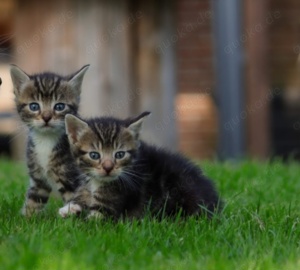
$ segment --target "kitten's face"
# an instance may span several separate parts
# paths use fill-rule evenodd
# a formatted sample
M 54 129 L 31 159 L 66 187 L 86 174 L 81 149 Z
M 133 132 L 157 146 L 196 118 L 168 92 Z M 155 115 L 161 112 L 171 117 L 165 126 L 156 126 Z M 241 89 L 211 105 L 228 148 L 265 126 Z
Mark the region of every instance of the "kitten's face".
M 48 133 L 64 131 L 64 119 L 66 114 L 77 114 L 82 80 L 88 66 L 84 67 L 72 76 L 68 77 L 64 77 L 51 73 L 47 73 L 29 76 L 22 71 L 17 67 L 13 66 L 11 69 L 11 75 L 14 86 L 15 100 L 18 112 L 22 120 L 27 126 L 36 131 Z
M 79 151 L 76 153 L 80 153 L 77 157 L 78 163 L 83 171 L 95 178 L 109 181 L 119 176 L 126 167 L 131 164 L 133 158 L 132 155 L 137 148 L 137 144 L 130 132 L 123 128 L 116 132 L 114 128 L 112 126 L 104 128 L 106 129 L 104 130 L 99 129 L 100 137 L 91 130 L 88 131 L 83 134 L 76 146 Z M 107 140 L 102 139 L 105 135 Z
M 130 176 L 130 166 L 134 160 L 139 143 L 138 136 L 142 121 L 142 117 L 130 124 L 126 124 L 125 121 L 116 121 L 112 119 L 105 119 L 105 118 L 89 121 L 89 125 L 86 123 L 73 116 L 66 116 L 66 126 L 67 132 L 73 153 L 81 170 L 94 179 L 104 182 L 108 182 L 112 181 L 122 174 Z

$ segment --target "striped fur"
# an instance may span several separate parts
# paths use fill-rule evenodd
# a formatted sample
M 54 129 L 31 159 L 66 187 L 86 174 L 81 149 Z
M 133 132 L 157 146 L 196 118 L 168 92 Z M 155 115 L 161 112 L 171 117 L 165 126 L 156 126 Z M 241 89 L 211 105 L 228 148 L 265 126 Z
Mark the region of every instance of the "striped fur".
M 90 211 L 89 217 L 109 217 L 116 219 L 123 217 L 136 218 L 143 217 L 146 208 L 155 216 L 174 216 L 180 211 L 185 215 L 197 215 L 205 213 L 210 217 L 219 207 L 219 197 L 212 182 L 203 175 L 201 170 L 184 157 L 178 154 L 174 154 L 147 144 L 139 139 L 140 130 L 143 120 L 149 113 L 145 112 L 136 118 L 124 120 L 112 118 L 100 118 L 84 121 L 74 116 L 66 115 L 66 129 L 72 151 L 78 165 L 89 179 L 88 183 L 79 188 L 70 204 L 60 209 L 59 214 L 64 217 L 70 214 L 78 213 L 85 209 Z M 106 164 L 112 165 L 108 172 L 105 168 Z M 117 158 L 120 151 L 125 153 L 121 158 Z M 99 158 L 93 159 L 96 153 L 100 154 Z
M 30 183 L 22 213 L 27 216 L 42 210 L 48 199 L 51 192 L 62 198 L 64 202 L 69 201 L 73 196 L 75 190 L 84 179 L 76 165 L 73 157 L 70 152 L 70 146 L 65 131 L 64 119 L 66 114 L 70 114 L 77 115 L 82 81 L 88 66 L 85 66 L 77 72 L 69 76 L 65 77 L 52 73 L 44 73 L 33 75 L 28 75 L 16 66 L 11 66 L 11 73 L 14 89 L 16 108 L 21 119 L 27 126 L 29 130 L 27 149 L 27 163 L 29 171 Z M 32 104 L 35 104 L 35 110 Z

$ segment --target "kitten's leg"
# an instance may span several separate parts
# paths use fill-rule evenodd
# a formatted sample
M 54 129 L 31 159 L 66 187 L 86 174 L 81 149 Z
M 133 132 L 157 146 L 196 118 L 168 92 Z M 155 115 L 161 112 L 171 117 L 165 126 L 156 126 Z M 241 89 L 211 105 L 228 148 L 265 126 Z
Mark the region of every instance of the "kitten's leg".
M 74 196 L 75 189 L 77 188 L 79 183 L 78 178 L 78 174 L 74 169 L 74 172 L 69 170 L 68 165 L 63 163 L 58 163 L 59 160 L 54 159 L 54 161 L 52 160 L 50 165 L 52 168 L 50 172 L 49 173 L 50 178 L 55 182 L 56 189 L 59 193 L 64 202 L 65 203 L 70 201 Z
M 91 210 L 88 216 L 86 217 L 89 219 L 103 219 L 104 217 L 104 215 L 100 212 L 96 210 Z
M 30 216 L 39 212 L 43 209 L 46 203 L 48 202 L 49 196 L 51 192 L 51 188 L 44 180 L 35 178 L 31 178 L 30 181 L 30 185 L 26 195 L 26 199 L 24 205 L 22 209 L 22 214 L 26 216 Z
M 65 218 L 70 215 L 77 215 L 81 213 L 82 211 L 82 207 L 76 203 L 70 202 L 63 207 L 59 209 L 59 215 L 64 218 Z
M 91 193 L 90 192 L 86 186 L 79 188 L 72 199 L 63 207 L 59 209 L 59 215 L 64 218 L 68 216 L 76 214 L 77 215 L 81 213 L 84 209 L 87 209 L 90 202 Z
M 90 211 L 88 216 L 86 217 L 89 219 L 103 219 L 108 216 L 114 218 L 116 217 L 116 215 L 114 207 L 111 204 L 109 208 L 108 205 L 104 205 L 100 202 L 98 201 L 97 196 L 95 199 L 94 195 L 91 199 L 91 203 L 89 209 Z
M 74 196 L 74 191 L 69 188 L 66 187 L 66 185 L 64 185 L 60 182 L 57 182 L 57 189 L 60 194 L 62 198 L 65 203 L 71 201 L 71 200 Z

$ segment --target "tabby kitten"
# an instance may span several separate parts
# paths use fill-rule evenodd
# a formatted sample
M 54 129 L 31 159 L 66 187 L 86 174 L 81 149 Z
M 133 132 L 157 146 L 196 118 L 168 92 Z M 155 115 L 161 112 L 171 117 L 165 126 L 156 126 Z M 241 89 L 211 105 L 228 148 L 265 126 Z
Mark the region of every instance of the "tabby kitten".
M 72 201 L 58 211 L 63 218 L 70 214 L 77 214 L 86 209 L 89 209 L 89 217 L 110 217 L 117 220 L 122 217 L 135 218 L 142 217 L 146 210 L 156 216 L 175 216 L 180 210 L 184 216 L 204 214 L 210 216 L 218 210 L 220 200 L 212 182 L 205 177 L 200 169 L 181 155 L 170 153 L 163 149 L 149 145 L 139 139 L 142 122 L 149 113 L 145 112 L 137 117 L 125 120 L 104 117 L 85 121 L 71 115 L 66 115 L 66 130 L 73 154 L 79 167 L 89 177 L 89 182 L 76 193 Z
M 29 169 L 30 183 L 22 213 L 27 216 L 41 211 L 48 200 L 49 196 L 52 191 L 61 197 L 64 202 L 69 201 L 72 197 L 75 190 L 83 179 L 70 152 L 69 142 L 65 133 L 65 125 L 64 119 L 66 114 L 70 114 L 77 115 L 82 82 L 85 73 L 89 66 L 85 66 L 75 73 L 69 76 L 65 77 L 52 73 L 44 73 L 33 75 L 28 75 L 18 67 L 13 65 L 10 71 L 14 89 L 16 107 L 19 115 L 22 121 L 29 129 L 29 133 L 27 147 L 27 164 Z

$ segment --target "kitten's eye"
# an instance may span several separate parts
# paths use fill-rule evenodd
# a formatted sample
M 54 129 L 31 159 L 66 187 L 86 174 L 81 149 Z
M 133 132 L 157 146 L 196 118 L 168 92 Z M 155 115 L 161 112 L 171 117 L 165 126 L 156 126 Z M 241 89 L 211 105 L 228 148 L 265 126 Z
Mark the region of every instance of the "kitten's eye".
M 116 159 L 120 159 L 124 158 L 125 154 L 125 152 L 123 151 L 119 151 L 115 153 L 115 157 Z
M 57 103 L 56 105 L 55 103 L 54 110 L 59 111 L 63 111 L 65 108 L 66 107 L 64 103 Z
M 37 103 L 31 103 L 30 102 L 29 107 L 31 111 L 36 111 L 40 110 L 40 105 Z
M 90 152 L 89 155 L 91 159 L 96 160 L 100 159 L 100 154 L 97 152 Z

